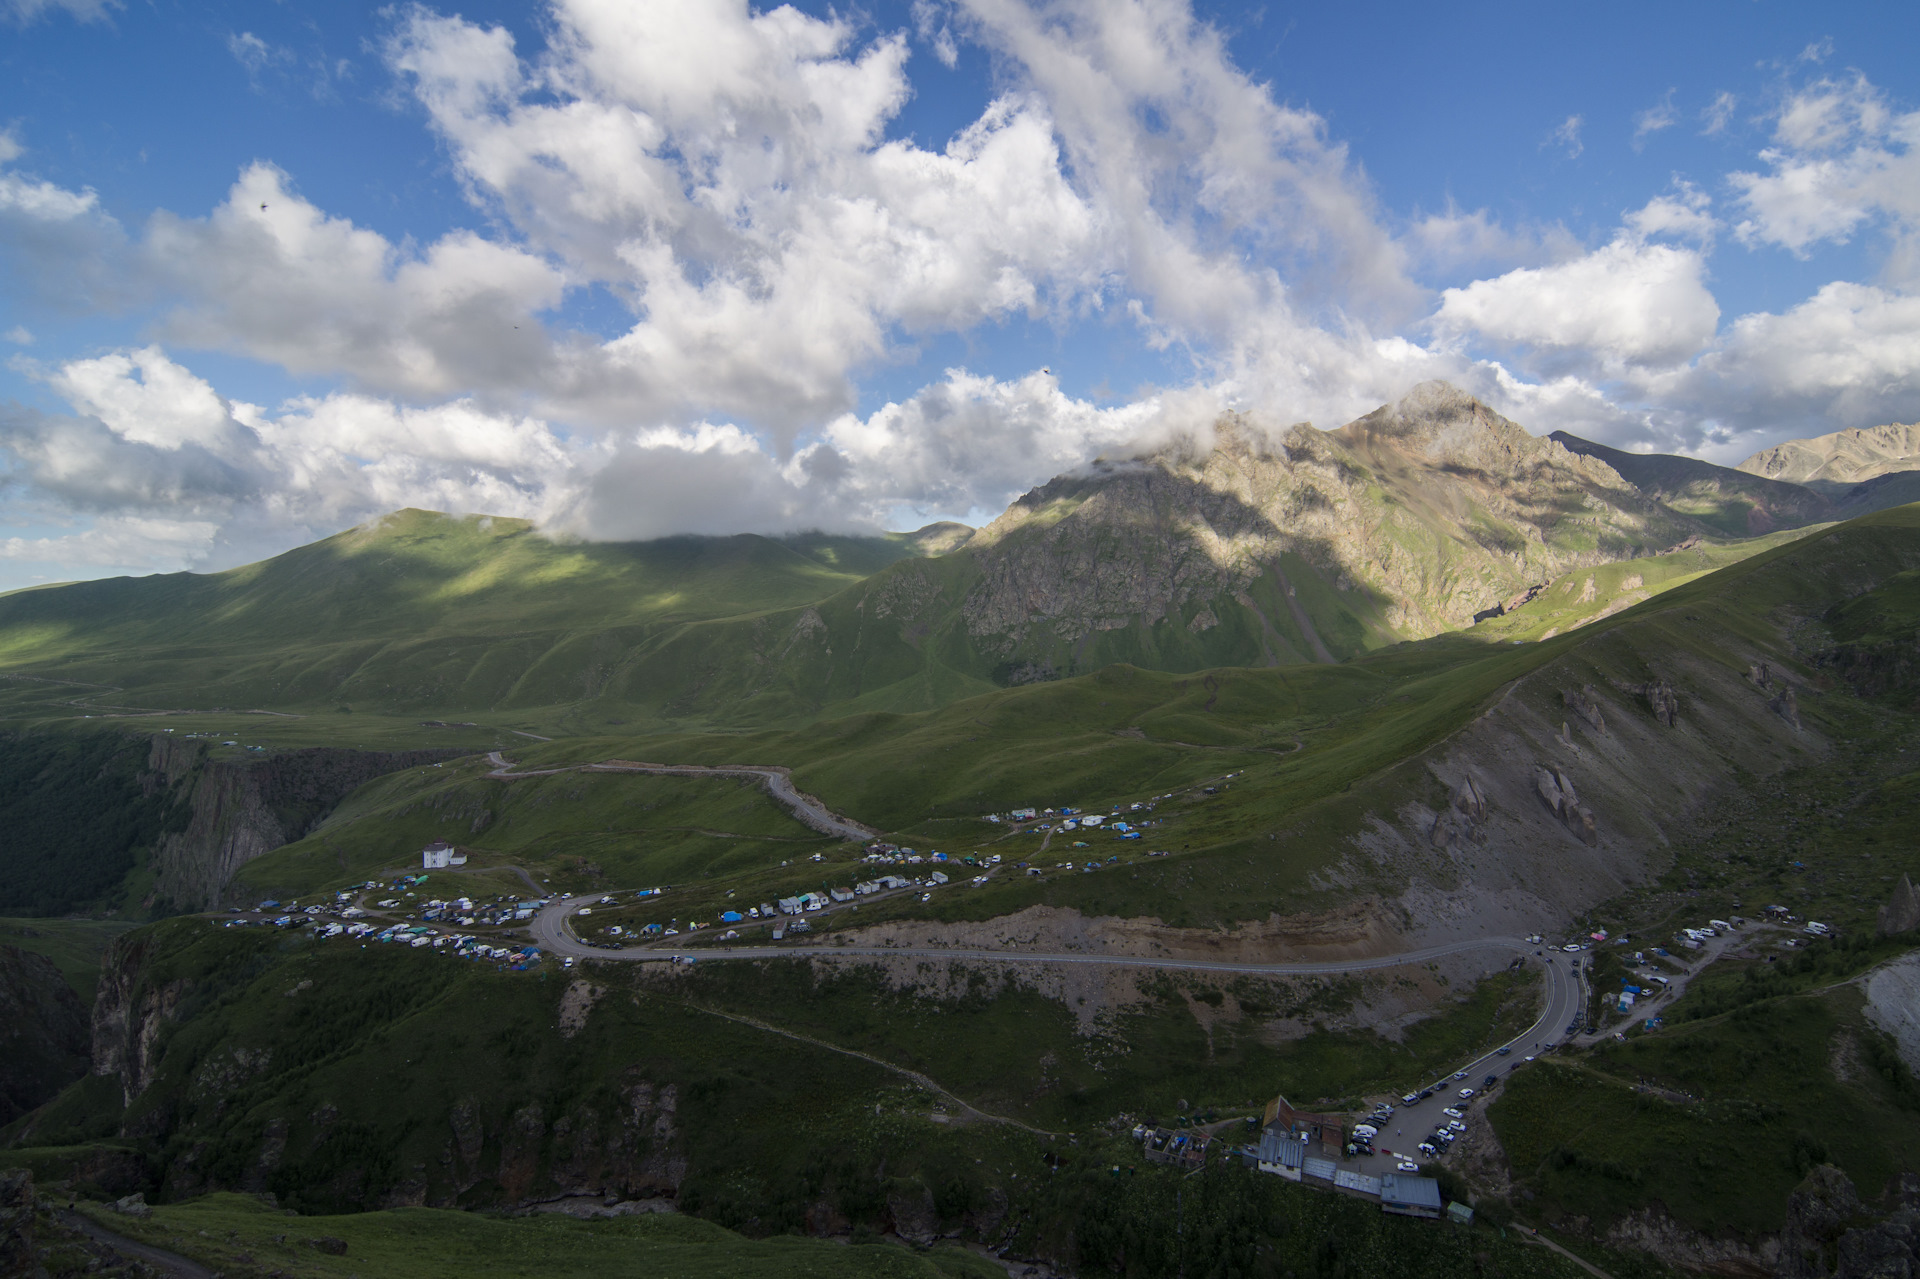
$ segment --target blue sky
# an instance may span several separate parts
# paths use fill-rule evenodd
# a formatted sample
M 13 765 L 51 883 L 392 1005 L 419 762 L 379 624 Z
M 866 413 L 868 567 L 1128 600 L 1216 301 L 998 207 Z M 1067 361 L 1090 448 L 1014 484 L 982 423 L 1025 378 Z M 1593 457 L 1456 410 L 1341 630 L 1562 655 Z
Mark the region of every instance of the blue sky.
M 1732 462 L 1781 439 L 1920 416 L 1920 11 L 1911 5 L 1310 6 L 949 0 L 772 10 L 714 3 L 415 6 L 0 0 L 0 466 L 0 587 L 104 573 L 226 567 L 407 504 L 517 514 L 589 538 L 989 518 L 1015 493 L 1089 457 L 1203 426 L 1223 408 L 1332 427 L 1432 376 L 1454 379 L 1527 426 Z

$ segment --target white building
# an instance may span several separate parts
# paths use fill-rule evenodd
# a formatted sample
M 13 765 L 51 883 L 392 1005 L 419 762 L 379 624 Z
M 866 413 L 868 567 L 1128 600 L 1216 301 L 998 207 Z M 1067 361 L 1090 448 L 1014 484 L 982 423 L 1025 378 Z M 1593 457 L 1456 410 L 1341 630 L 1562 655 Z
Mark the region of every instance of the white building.
M 442 841 L 435 841 L 422 850 L 423 869 L 431 870 L 466 865 L 467 855 Z

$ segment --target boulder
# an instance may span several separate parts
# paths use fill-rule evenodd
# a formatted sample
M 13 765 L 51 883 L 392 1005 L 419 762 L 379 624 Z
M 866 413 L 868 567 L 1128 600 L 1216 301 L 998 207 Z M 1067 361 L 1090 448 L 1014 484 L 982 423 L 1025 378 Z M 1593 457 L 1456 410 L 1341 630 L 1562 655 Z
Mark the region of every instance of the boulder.
M 1797 701 L 1793 688 L 1783 683 L 1780 693 L 1770 700 L 1769 707 L 1797 730 L 1802 726 L 1797 709 Z
M 1605 732 L 1605 722 L 1592 686 L 1588 684 L 1583 686 L 1580 690 L 1563 692 L 1563 701 L 1566 706 L 1586 722 L 1595 733 Z
M 113 1210 L 122 1214 L 139 1218 L 151 1217 L 152 1209 L 145 1201 L 143 1192 L 135 1192 L 116 1201 L 111 1206 Z
M 1643 685 L 1641 692 L 1656 720 L 1670 727 L 1675 727 L 1677 722 L 1678 702 L 1676 692 L 1666 680 L 1657 678 Z
M 1895 888 L 1888 903 L 1880 908 L 1878 914 L 1878 931 L 1883 935 L 1890 935 L 1908 931 L 1920 927 L 1920 893 L 1916 893 L 1909 876 L 1903 874 Z

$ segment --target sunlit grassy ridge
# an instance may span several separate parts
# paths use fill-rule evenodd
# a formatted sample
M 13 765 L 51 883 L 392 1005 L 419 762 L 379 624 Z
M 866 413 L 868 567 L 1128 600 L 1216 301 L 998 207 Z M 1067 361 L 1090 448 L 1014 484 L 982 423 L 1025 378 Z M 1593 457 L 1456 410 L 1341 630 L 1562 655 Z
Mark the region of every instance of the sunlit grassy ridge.
M 1084 677 L 1004 689 L 914 714 L 876 712 L 826 720 L 801 729 L 516 741 L 508 753 L 526 768 L 625 759 L 712 764 L 780 764 L 833 807 L 918 846 L 1003 853 L 1009 862 L 1038 855 L 1040 841 L 982 820 L 1016 806 L 1131 804 L 1173 791 L 1138 844 L 1096 834 L 1089 856 L 1121 855 L 1126 874 L 1002 880 L 913 910 L 982 919 L 1037 903 L 1197 924 L 1228 923 L 1320 904 L 1314 876 L 1344 854 L 1349 837 L 1375 815 L 1409 800 L 1443 802 L 1418 760 L 1535 670 L 1571 662 L 1582 680 L 1613 678 L 1632 683 L 1675 661 L 1710 663 L 1741 676 L 1755 652 L 1792 664 L 1781 623 L 1818 614 L 1881 583 L 1897 595 L 1907 565 L 1920 560 L 1920 510 L 1905 508 L 1780 544 L 1705 576 L 1695 551 L 1596 571 L 1617 576 L 1586 605 L 1588 622 L 1540 642 L 1505 643 L 1505 635 L 1555 627 L 1554 595 L 1471 632 L 1395 647 L 1343 664 L 1171 674 L 1117 665 Z M 492 859 L 540 863 L 543 874 L 574 876 L 568 857 L 593 861 L 605 879 L 555 878 L 568 885 L 674 883 L 695 895 L 670 903 L 676 911 L 718 906 L 728 891 L 747 897 L 847 880 L 852 847 L 816 840 L 794 823 L 781 839 L 730 814 L 738 784 L 621 777 L 505 783 L 472 764 L 370 787 L 306 841 L 253 863 L 246 880 L 258 886 L 309 889 L 403 863 L 425 837 L 454 838 Z M 1597 616 L 1633 575 L 1664 592 L 1623 611 Z M 829 869 L 778 865 L 823 850 Z M 641 817 L 671 791 L 677 817 Z M 1801 711 L 1815 725 L 1830 713 L 1809 696 Z M 1237 776 L 1211 796 L 1198 788 L 1231 772 Z M 1148 865 L 1143 853 L 1158 847 L 1176 855 Z M 862 920 L 885 917 L 899 905 L 863 910 Z M 1057 840 L 1052 859 L 1075 856 Z
M 916 550 L 908 538 L 680 538 L 637 544 L 569 544 L 552 541 L 522 521 L 404 511 L 273 559 L 218 574 L 123 578 L 22 591 L 0 598 L 0 662 L 13 671 L 104 686 L 99 698 L 159 707 L 208 709 L 217 705 L 309 710 L 363 702 L 367 708 L 461 708 L 566 704 L 599 696 L 629 653 L 716 618 L 750 619 L 821 599 Z

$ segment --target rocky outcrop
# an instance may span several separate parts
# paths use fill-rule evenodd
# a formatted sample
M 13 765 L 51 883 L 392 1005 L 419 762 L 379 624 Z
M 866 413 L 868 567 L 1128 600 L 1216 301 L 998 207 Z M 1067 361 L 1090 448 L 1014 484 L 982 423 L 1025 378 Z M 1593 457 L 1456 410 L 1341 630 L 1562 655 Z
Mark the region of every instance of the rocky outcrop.
M 1464 777 L 1454 791 L 1448 808 L 1437 816 L 1429 834 L 1430 840 L 1437 849 L 1476 841 L 1481 837 L 1489 806 L 1485 796 L 1469 775 Z
M 1864 1012 L 1871 1022 L 1893 1039 L 1896 1052 L 1910 1071 L 1920 1073 L 1920 951 L 1911 953 L 1876 968 L 1858 981 L 1865 996 Z
M 1769 708 L 1797 730 L 1802 727 L 1797 707 L 1797 699 L 1793 686 L 1783 683 L 1780 691 L 1769 703 Z
M 110 945 L 104 959 L 95 1001 L 91 1032 L 91 1074 L 119 1079 L 123 1105 L 130 1105 L 151 1083 L 159 1064 L 156 1047 L 162 1031 L 170 1021 L 187 988 L 186 981 L 152 982 L 145 971 L 146 962 L 157 943 L 150 929 L 122 935 Z
M 1565 706 L 1587 724 L 1591 730 L 1597 733 L 1604 732 L 1606 727 L 1605 719 L 1597 700 L 1593 687 L 1589 684 L 1576 691 L 1564 691 L 1562 697 Z
M 258 856 L 306 835 L 345 795 L 380 776 L 425 764 L 459 757 L 469 752 L 453 749 L 376 752 L 329 748 L 308 748 L 271 753 L 258 760 L 230 761 L 208 759 L 208 743 L 162 733 L 150 741 L 148 785 L 186 790 L 190 814 L 185 828 L 163 836 L 155 851 L 156 896 L 184 910 L 213 908 L 239 868 Z
M 1698 1273 L 1759 1276 L 1772 1274 L 1779 1257 L 1779 1240 L 1766 1237 L 1753 1246 L 1736 1237 L 1709 1236 L 1683 1225 L 1657 1205 L 1629 1213 L 1609 1226 L 1603 1239 L 1610 1247 L 1637 1250 L 1652 1255 L 1670 1267 Z
M 1814 1168 L 1790 1197 L 1787 1223 L 1779 1238 L 1778 1276 L 1782 1279 L 1909 1279 L 1920 1274 L 1920 1179 L 1906 1173 L 1896 1189 L 1894 1210 L 1883 1216 L 1868 1211 L 1844 1172 L 1829 1164 Z
M 1675 690 L 1666 680 L 1657 678 L 1644 684 L 1639 690 L 1655 719 L 1670 728 L 1677 726 L 1679 704 Z
M 49 958 L 14 946 L 0 944 L 0 1126 L 54 1097 L 63 1087 L 86 1074 L 90 1038 L 87 1009 Z
M 1535 766 L 1535 788 L 1541 799 L 1572 833 L 1590 848 L 1598 844 L 1597 820 L 1591 810 L 1580 803 L 1572 781 L 1563 770 Z
M 1888 903 L 1878 909 L 1878 931 L 1883 935 L 1890 935 L 1920 928 L 1920 893 L 1916 893 L 1909 876 L 1902 874 Z

